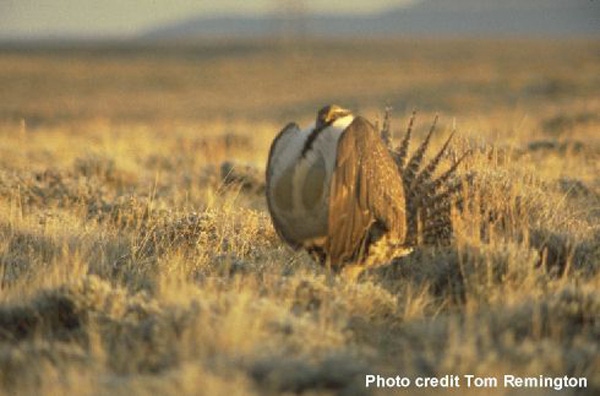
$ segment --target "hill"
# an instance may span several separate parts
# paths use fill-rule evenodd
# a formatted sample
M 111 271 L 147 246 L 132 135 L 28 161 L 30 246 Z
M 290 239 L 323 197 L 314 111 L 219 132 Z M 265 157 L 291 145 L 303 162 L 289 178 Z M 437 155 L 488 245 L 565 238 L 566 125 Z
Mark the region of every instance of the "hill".
M 393 9 L 377 14 L 366 15 L 340 14 L 311 14 L 299 16 L 280 15 L 254 16 L 239 15 L 215 16 L 195 16 L 183 21 L 151 29 L 142 33 L 141 37 L 147 39 L 171 39 L 227 37 L 265 37 L 279 35 L 283 33 L 311 37 L 340 37 L 357 36 L 364 37 L 399 36 L 407 35 L 412 36 L 531 36 L 538 37 L 593 36 L 599 33 L 600 6 L 597 2 L 586 0 L 563 1 L 559 0 L 496 1 L 454 0 L 426 0 L 409 7 Z

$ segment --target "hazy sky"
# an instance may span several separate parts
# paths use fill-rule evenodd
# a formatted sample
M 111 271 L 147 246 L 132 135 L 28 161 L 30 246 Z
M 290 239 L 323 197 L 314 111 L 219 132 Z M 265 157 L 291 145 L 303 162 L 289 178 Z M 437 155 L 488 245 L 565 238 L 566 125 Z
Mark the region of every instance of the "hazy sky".
M 283 4 L 299 4 L 300 0 L 204 0 L 0 0 L 0 37 L 24 37 L 67 34 L 90 35 L 129 35 L 157 24 L 171 22 L 182 18 L 202 15 L 232 13 L 262 14 L 274 11 Z M 335 12 L 356 13 L 375 12 L 391 7 L 404 5 L 416 0 L 305 0 L 306 9 L 311 12 Z

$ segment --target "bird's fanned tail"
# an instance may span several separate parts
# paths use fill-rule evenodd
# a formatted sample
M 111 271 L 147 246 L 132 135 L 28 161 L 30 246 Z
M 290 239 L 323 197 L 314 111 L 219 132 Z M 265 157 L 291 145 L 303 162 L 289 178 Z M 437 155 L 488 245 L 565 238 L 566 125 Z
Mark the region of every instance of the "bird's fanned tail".
M 425 139 L 409 158 L 409 150 L 416 113 L 413 111 L 403 138 L 398 146 L 394 148 L 388 147 L 401 175 L 405 193 L 406 233 L 406 246 L 415 246 L 420 244 L 431 245 L 446 245 L 450 243 L 453 233 L 453 229 L 451 213 L 453 204 L 462 188 L 462 183 L 457 174 L 457 168 L 468 154 L 467 152 L 457 160 L 443 173 L 436 175 L 436 171 L 442 159 L 447 153 L 449 145 L 454 135 L 454 130 L 450 135 L 435 156 L 429 161 L 423 161 L 438 120 L 437 114 Z M 382 136 L 389 135 L 390 123 L 389 109 L 386 108 L 384 128 Z

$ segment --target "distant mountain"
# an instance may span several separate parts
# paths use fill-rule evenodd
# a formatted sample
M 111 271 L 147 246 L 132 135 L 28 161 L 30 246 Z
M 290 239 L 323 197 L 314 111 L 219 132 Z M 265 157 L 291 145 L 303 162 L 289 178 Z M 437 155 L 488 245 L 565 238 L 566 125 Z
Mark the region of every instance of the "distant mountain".
M 414 36 L 524 36 L 544 37 L 593 36 L 600 38 L 600 0 L 424 0 L 409 7 L 390 10 L 379 14 L 361 16 L 344 14 L 308 15 L 301 17 L 275 15 L 260 17 L 238 16 L 198 17 L 149 30 L 142 34 L 141 38 L 152 40 L 228 37 L 266 37 L 286 34 L 313 37 L 351 37 Z

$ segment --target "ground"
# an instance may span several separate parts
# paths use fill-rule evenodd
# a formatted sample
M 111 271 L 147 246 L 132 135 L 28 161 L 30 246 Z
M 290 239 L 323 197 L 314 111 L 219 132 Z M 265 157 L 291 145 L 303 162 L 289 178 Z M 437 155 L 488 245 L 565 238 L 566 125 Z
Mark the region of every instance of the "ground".
M 0 394 L 101 394 L 256 395 L 290 393 L 355 395 L 396 393 L 403 390 L 365 387 L 367 374 L 410 379 L 409 393 L 432 394 L 438 387 L 416 388 L 416 378 L 458 376 L 459 393 L 480 394 L 482 388 L 467 387 L 467 375 L 500 380 L 486 394 L 552 394 L 553 388 L 513 389 L 502 384 L 503 375 L 587 378 L 587 388 L 566 388 L 566 394 L 596 394 L 600 389 L 600 46 L 599 41 L 447 40 L 331 42 L 233 42 L 149 45 L 109 44 L 44 47 L 5 47 L 0 52 Z M 414 147 L 423 137 L 436 113 L 441 117 L 433 146 L 438 148 L 453 128 L 457 130 L 449 158 L 470 149 L 471 154 L 458 171 L 466 180 L 453 214 L 455 233 L 451 246 L 416 248 L 414 253 L 349 282 L 314 263 L 306 253 L 289 250 L 275 234 L 265 206 L 263 173 L 271 140 L 288 121 L 310 122 L 322 105 L 335 102 L 377 122 L 391 105 L 396 138 L 403 132 L 413 109 L 418 109 Z

